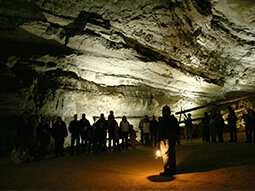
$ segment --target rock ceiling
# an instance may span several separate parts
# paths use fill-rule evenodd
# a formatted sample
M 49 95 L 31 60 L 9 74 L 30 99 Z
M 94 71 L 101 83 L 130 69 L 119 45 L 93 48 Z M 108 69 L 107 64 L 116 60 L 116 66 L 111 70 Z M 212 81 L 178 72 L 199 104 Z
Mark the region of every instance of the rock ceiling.
M 126 115 L 130 117 L 149 115 L 160 115 L 162 105 L 169 104 L 174 112 L 184 109 L 195 107 L 221 99 L 227 99 L 254 94 L 255 62 L 254 46 L 255 42 L 255 2 L 251 0 L 240 1 L 236 0 L 107 0 L 13 0 L 2 2 L 0 6 L 0 24 L 1 55 L 0 59 L 1 75 L 1 107 L 2 115 L 15 115 L 24 110 L 39 114 L 58 115 L 69 118 L 75 113 L 80 114 L 84 112 L 90 117 L 114 110 L 117 116 Z

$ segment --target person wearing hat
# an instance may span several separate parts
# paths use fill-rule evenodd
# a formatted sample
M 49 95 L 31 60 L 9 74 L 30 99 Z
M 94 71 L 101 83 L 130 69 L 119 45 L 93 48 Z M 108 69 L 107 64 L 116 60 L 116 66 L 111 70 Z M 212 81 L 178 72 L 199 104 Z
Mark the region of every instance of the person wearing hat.
M 178 136 L 179 125 L 178 121 L 171 113 L 170 107 L 166 105 L 166 106 L 163 107 L 162 112 L 162 118 L 159 124 L 158 138 L 160 149 L 162 156 L 164 167 L 164 172 L 159 173 L 162 176 L 171 176 L 176 174 L 177 172 L 176 162 L 175 147 Z

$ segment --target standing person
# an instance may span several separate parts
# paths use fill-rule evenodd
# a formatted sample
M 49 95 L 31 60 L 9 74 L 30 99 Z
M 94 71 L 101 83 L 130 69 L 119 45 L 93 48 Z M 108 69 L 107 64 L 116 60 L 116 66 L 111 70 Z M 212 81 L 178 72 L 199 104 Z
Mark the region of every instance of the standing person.
M 96 122 L 96 118 L 97 117 L 93 116 L 93 122 L 94 122 L 92 126 L 93 132 L 93 145 L 92 149 L 93 147 L 93 152 L 91 153 L 97 153 L 98 149 L 98 138 L 97 133 L 98 135 L 97 131 Z
M 108 118 L 108 122 L 111 118 L 114 118 L 115 120 L 114 113 L 112 110 L 109 112 Z
M 88 123 L 87 130 L 87 134 L 86 132 L 88 143 L 87 149 L 88 147 L 88 153 L 91 153 L 91 150 L 93 146 L 94 140 L 94 133 L 95 135 L 94 127 L 89 124 L 91 123 Z
M 206 113 L 205 111 L 204 116 L 202 120 L 202 128 L 203 142 L 210 142 L 210 116 L 209 116 L 207 111 Z
M 248 143 L 252 142 L 252 134 L 254 127 L 255 114 L 253 110 L 251 109 L 247 109 L 247 113 L 243 115 L 245 116 L 243 116 L 245 123 L 245 131 L 247 139 L 246 142 Z
M 117 121 L 115 119 L 114 126 L 114 142 L 113 140 L 114 148 L 114 153 L 116 150 L 121 151 L 119 141 L 119 136 L 120 138 L 119 133 L 119 129 Z
M 26 149 L 28 149 L 28 153 L 30 156 L 34 156 L 35 139 L 34 138 L 33 132 L 33 128 L 31 120 L 30 121 L 28 112 L 24 112 L 21 119 L 19 121 L 17 125 L 18 138 L 19 146 L 23 147 Z
M 66 125 L 65 123 L 60 116 L 57 119 L 57 120 L 53 125 L 51 134 L 54 140 L 55 144 L 55 153 L 57 158 L 60 152 L 61 156 L 64 156 L 64 150 L 63 148 L 65 137 L 67 137 L 68 134 Z
M 101 152 L 105 152 L 107 151 L 106 144 L 106 140 L 105 142 L 106 136 L 106 131 L 104 125 L 104 124 L 101 120 L 99 123 L 99 126 L 97 127 L 96 128 L 97 147 L 97 151 Z
M 71 121 L 69 125 L 69 131 L 71 135 L 71 155 L 75 154 L 74 153 L 74 146 L 76 141 L 76 154 L 79 155 L 80 138 L 80 123 L 77 119 L 77 114 L 74 115 L 74 120 Z
M 140 138 L 142 146 L 144 143 L 144 134 L 143 129 L 144 121 L 147 117 L 147 120 L 149 118 L 148 115 L 145 115 L 144 118 L 143 117 L 139 123 L 139 128 L 141 132 L 140 131 L 141 136 L 140 134 L 141 137 Z
M 236 142 L 237 140 L 237 125 L 236 127 L 237 118 L 235 114 L 235 111 L 231 108 L 233 107 L 229 107 L 229 113 L 228 118 L 227 118 L 230 131 L 230 141 L 228 142 Z
M 109 112 L 108 119 L 108 135 L 109 135 L 108 139 L 109 151 L 111 151 L 111 146 L 113 141 L 113 145 L 115 145 L 114 138 L 114 130 L 116 123 L 115 125 L 116 120 L 115 122 L 114 112 L 112 110 Z
M 150 121 L 150 125 L 151 139 L 151 146 L 155 146 L 157 145 L 157 141 L 158 127 L 158 122 L 155 117 L 155 115 L 153 115 L 153 119 Z
M 111 151 L 112 143 L 113 143 L 114 150 L 116 151 L 115 138 L 115 132 L 113 132 L 117 129 L 115 129 L 117 124 L 118 127 L 118 125 L 113 115 L 110 117 L 108 117 L 108 126 L 109 142 L 109 151 Z
M 37 135 L 37 143 L 39 147 L 39 153 L 38 153 L 40 158 L 44 158 L 48 153 L 48 147 L 50 143 L 50 131 L 51 131 L 50 127 L 47 122 L 47 118 L 44 116 L 43 118 L 42 116 L 41 123 L 38 125 L 36 133 Z
M 212 141 L 212 142 L 216 142 L 217 130 L 218 123 L 217 116 L 215 111 L 212 111 L 212 113 L 210 121 L 210 134 Z
M 127 151 L 128 149 L 128 136 L 130 125 L 128 121 L 127 120 L 126 116 L 124 116 L 123 115 L 122 120 L 120 123 L 120 129 L 122 140 L 122 148 L 124 151 L 124 147 Z
M 224 142 L 223 136 L 224 126 L 224 120 L 220 112 L 220 110 L 217 110 L 216 115 L 217 125 L 217 129 L 218 141 L 220 142 Z
M 190 139 L 190 143 L 192 143 L 192 129 L 193 127 L 191 115 L 189 112 L 188 117 L 185 121 L 185 134 L 186 142 L 187 144 L 189 139 Z
M 169 176 L 174 175 L 177 173 L 176 160 L 175 147 L 178 136 L 179 127 L 177 119 L 172 115 L 171 116 L 171 111 L 169 106 L 165 105 L 167 106 L 164 106 L 162 112 L 162 116 L 163 116 L 159 123 L 159 127 L 158 136 L 159 144 L 162 155 L 164 166 L 164 172 L 160 173 L 161 176 Z
M 102 114 L 101 112 L 100 117 L 95 124 L 96 128 L 97 135 L 96 135 L 98 139 L 97 140 L 99 144 L 100 148 L 100 151 L 105 151 L 105 152 L 107 151 L 106 142 L 107 136 L 108 122 L 105 118 L 103 112 Z
M 82 120 L 81 118 L 79 122 L 80 124 L 80 131 L 81 137 L 82 151 L 84 154 L 87 150 L 88 144 L 89 139 L 88 141 L 88 133 L 90 125 L 90 122 L 86 119 L 86 115 L 84 112 L 82 115 Z
M 150 122 L 148 118 L 145 118 L 143 128 L 143 130 L 145 138 L 145 147 L 150 146 Z
M 136 145 L 136 132 L 133 128 L 133 125 L 130 125 L 130 132 L 131 146 L 132 149 L 135 149 Z

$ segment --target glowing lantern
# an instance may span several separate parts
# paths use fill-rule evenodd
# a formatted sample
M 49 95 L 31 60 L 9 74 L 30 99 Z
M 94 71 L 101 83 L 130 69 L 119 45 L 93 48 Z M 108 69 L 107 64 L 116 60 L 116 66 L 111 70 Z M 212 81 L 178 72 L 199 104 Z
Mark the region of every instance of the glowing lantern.
M 161 154 L 160 150 L 157 150 L 156 153 L 156 159 L 160 159 L 161 158 Z

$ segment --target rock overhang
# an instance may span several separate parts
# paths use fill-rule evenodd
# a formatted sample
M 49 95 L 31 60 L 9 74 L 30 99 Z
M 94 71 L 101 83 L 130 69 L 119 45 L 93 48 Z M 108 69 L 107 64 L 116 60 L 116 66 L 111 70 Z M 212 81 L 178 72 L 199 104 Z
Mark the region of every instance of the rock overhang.
M 227 93 L 234 91 L 245 92 L 245 94 L 254 93 L 253 77 L 254 47 L 254 28 L 248 23 L 252 23 L 252 13 L 242 24 L 234 23 L 238 10 L 237 6 L 244 6 L 233 0 L 235 12 L 230 13 L 231 6 L 227 6 L 227 2 L 209 1 L 204 4 L 199 1 L 111 1 L 78 1 L 62 2 L 51 0 L 16 4 L 20 8 L 13 11 L 15 7 L 8 4 L 2 5 L 1 9 L 6 11 L 1 14 L 2 21 L 1 38 L 6 44 L 10 40 L 21 43 L 26 42 L 34 43 L 39 46 L 28 45 L 26 49 L 15 50 L 11 58 L 2 61 L 2 65 L 28 64 L 30 69 L 36 73 L 30 80 L 29 87 L 23 87 L 22 92 L 29 92 L 21 108 L 17 111 L 24 110 L 31 101 L 31 96 L 34 107 L 29 108 L 34 112 L 48 113 L 52 115 L 58 115 L 71 116 L 75 113 L 85 112 L 94 115 L 111 110 L 116 110 L 119 115 L 140 116 L 156 114 L 160 116 L 160 107 L 168 103 L 176 111 L 208 103 L 215 100 L 225 98 Z M 56 85 L 48 86 L 42 81 L 47 75 L 48 83 L 56 83 Z M 45 93 L 38 90 L 41 86 L 45 87 Z M 40 46 L 43 50 L 37 51 L 32 51 Z M 252 2 L 247 1 L 249 6 L 254 7 Z M 203 7 L 211 11 L 203 12 Z M 23 72 L 22 68 L 15 72 Z M 63 102 L 60 108 L 59 102 Z M 15 42 L 11 49 L 15 47 Z M 31 48 L 31 53 L 27 52 Z

